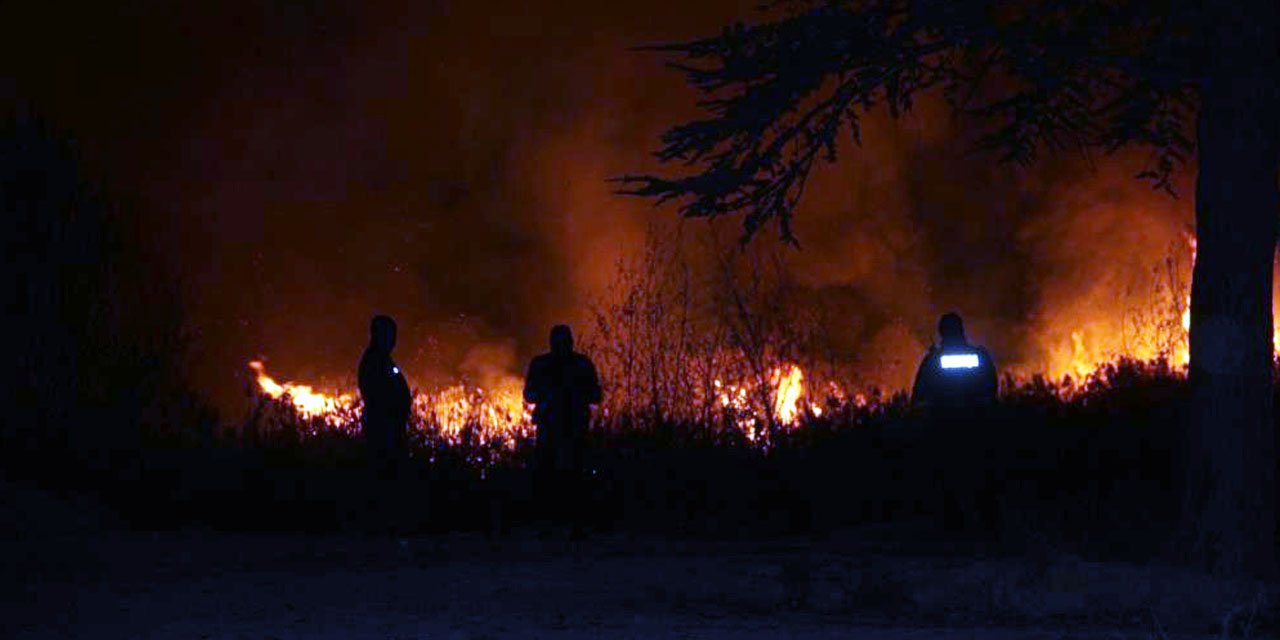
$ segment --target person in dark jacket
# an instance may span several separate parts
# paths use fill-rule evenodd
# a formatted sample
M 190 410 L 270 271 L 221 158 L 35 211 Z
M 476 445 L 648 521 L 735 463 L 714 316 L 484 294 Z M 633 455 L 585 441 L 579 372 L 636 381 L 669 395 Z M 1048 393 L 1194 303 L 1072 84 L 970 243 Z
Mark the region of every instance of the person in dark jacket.
M 534 357 L 529 366 L 524 391 L 524 401 L 534 405 L 533 420 L 537 428 L 535 450 L 535 488 L 541 507 L 554 519 L 571 518 L 575 534 L 581 534 L 581 502 L 586 496 L 581 495 L 584 443 L 590 419 L 590 406 L 601 403 L 602 393 L 595 367 L 588 357 L 573 350 L 573 339 L 570 327 L 558 324 L 550 331 L 550 352 Z
M 391 317 L 379 315 L 373 318 L 370 325 L 370 341 L 360 361 L 358 371 L 358 385 L 363 404 L 362 429 L 373 471 L 381 480 L 395 474 L 404 450 L 405 431 L 410 412 L 411 400 L 410 388 L 405 377 L 390 355 L 396 343 L 396 324 Z
M 987 534 L 995 528 L 998 501 L 988 460 L 987 423 L 991 416 L 989 409 L 997 402 L 998 378 L 993 359 L 985 348 L 968 343 L 962 320 L 956 313 L 947 313 L 940 318 L 938 325 L 940 343 L 930 348 L 920 364 L 912 393 L 912 403 L 923 409 L 928 422 L 933 427 L 925 450 L 932 453 L 921 464 L 931 471 L 932 481 L 929 497 L 948 530 Z
M 966 337 L 962 319 L 957 313 L 947 313 L 940 318 L 938 326 L 940 342 L 930 348 L 919 366 L 912 394 L 912 401 L 929 409 L 935 413 L 963 410 L 967 408 L 994 404 L 998 389 L 997 373 L 993 360 L 985 348 L 970 344 Z

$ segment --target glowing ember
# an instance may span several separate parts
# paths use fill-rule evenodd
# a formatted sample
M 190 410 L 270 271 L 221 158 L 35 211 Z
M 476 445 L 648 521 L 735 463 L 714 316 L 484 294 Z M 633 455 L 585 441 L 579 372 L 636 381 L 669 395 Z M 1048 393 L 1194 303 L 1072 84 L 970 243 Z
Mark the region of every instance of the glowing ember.
M 716 404 L 729 415 L 738 417 L 734 420 L 736 426 L 744 433 L 749 441 L 755 442 L 757 437 L 757 426 L 758 420 L 752 408 L 750 385 L 746 384 L 738 384 L 726 385 L 719 379 L 715 379 L 713 383 L 716 393 Z

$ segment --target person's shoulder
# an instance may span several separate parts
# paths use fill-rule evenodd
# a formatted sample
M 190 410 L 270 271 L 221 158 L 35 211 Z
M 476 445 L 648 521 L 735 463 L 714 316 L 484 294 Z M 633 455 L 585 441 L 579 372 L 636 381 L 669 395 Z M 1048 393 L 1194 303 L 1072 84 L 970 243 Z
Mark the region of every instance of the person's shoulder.
M 990 364 L 994 361 L 989 350 L 984 346 L 980 345 L 976 345 L 972 348 L 978 353 L 981 360 L 986 363 Z
M 916 376 L 916 383 L 917 385 L 937 374 L 940 367 L 940 351 L 934 346 L 930 346 L 920 359 L 917 369 Z

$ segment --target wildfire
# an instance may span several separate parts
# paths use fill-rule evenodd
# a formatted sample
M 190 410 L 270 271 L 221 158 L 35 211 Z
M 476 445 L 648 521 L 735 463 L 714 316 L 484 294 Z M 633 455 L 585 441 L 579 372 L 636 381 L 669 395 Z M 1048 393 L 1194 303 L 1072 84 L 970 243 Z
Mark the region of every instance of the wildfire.
M 805 407 L 815 416 L 822 415 L 822 408 L 816 404 L 805 401 L 805 376 L 802 368 L 792 362 L 772 368 L 769 372 L 767 391 L 771 417 L 779 426 L 792 427 L 799 425 Z M 735 416 L 735 424 L 742 431 L 749 441 L 755 442 L 759 440 L 761 423 L 766 416 L 756 409 L 757 403 L 765 399 L 760 386 L 746 380 L 736 383 L 728 384 L 716 378 L 713 382 L 715 393 L 715 404 L 722 410 Z
M 1097 288 L 1082 303 L 1054 317 L 1056 323 L 1042 335 L 1059 337 L 1047 344 L 1049 360 L 1041 370 L 1056 380 L 1068 375 L 1074 382 L 1065 382 L 1058 387 L 1065 398 L 1083 388 L 1076 383 L 1097 374 L 1103 366 L 1121 357 L 1142 361 L 1162 360 L 1181 367 L 1189 363 L 1188 337 L 1190 326 L 1190 270 L 1179 270 L 1176 266 L 1187 262 L 1168 258 L 1166 274 L 1146 306 L 1132 313 L 1103 306 L 1107 287 Z M 741 432 L 750 442 L 768 445 L 766 427 L 797 428 L 807 417 L 821 417 L 828 406 L 861 409 L 880 405 L 880 395 L 855 393 L 832 380 L 810 381 L 801 365 L 783 360 L 765 368 L 748 367 L 732 354 L 712 359 L 709 368 L 716 375 L 684 375 L 681 380 L 702 379 L 705 386 L 694 386 L 671 410 L 676 419 L 704 417 Z M 484 378 L 484 385 L 456 384 L 430 391 L 414 391 L 410 428 L 433 443 L 495 445 L 511 449 L 534 435 L 530 406 L 523 402 L 521 379 L 499 374 Z M 259 393 L 317 427 L 357 432 L 361 402 L 357 393 L 339 390 L 323 391 L 309 384 L 276 380 L 267 373 L 263 361 L 255 360 L 247 364 L 255 374 Z M 613 395 L 600 410 L 604 416 L 624 415 L 634 407 L 635 399 Z M 1188 232 L 1185 238 L 1191 266 L 1195 267 L 1197 239 Z M 1014 368 L 1015 380 L 1028 378 L 1036 372 Z M 1280 326 L 1272 336 L 1276 352 L 1280 355 Z
M 449 444 L 459 444 L 465 441 L 500 444 L 513 449 L 523 440 L 533 436 L 531 407 L 523 402 L 521 380 L 508 376 L 485 388 L 460 384 L 429 392 L 414 391 L 410 428 Z M 288 406 L 302 419 L 321 422 L 335 429 L 356 430 L 361 403 L 358 394 L 320 391 L 310 385 L 290 382 L 279 382 L 267 373 L 263 362 L 254 360 L 247 365 L 255 373 L 258 388 L 264 396 Z M 805 374 L 799 365 L 787 363 L 769 370 L 767 390 L 772 416 L 776 424 L 786 427 L 798 426 L 805 408 L 814 416 L 822 415 L 822 407 L 805 403 Z M 746 381 L 729 385 L 716 379 L 714 402 L 753 443 L 761 437 L 760 428 L 768 416 L 756 408 L 763 397 L 759 386 Z M 839 389 L 832 381 L 829 386 Z
M 776 368 L 772 371 L 771 383 L 776 390 L 774 396 L 774 415 L 782 424 L 793 425 L 797 422 L 800 414 L 799 402 L 803 394 L 804 374 L 798 366 L 793 364 L 785 367 Z
M 264 363 L 260 361 L 250 361 L 247 366 L 256 373 L 259 388 L 263 394 L 273 399 L 287 403 L 303 418 L 309 420 L 319 419 L 335 427 L 346 422 L 356 406 L 356 400 L 349 394 L 325 394 L 308 385 L 291 383 L 279 383 L 266 373 Z
M 520 382 L 514 378 L 501 381 L 489 390 L 457 384 L 435 392 L 415 392 L 412 404 L 411 428 L 450 444 L 457 444 L 468 438 L 478 442 L 497 443 L 513 449 L 521 439 L 532 435 L 531 413 L 524 403 Z M 264 396 L 287 405 L 301 418 L 309 421 L 318 420 L 335 429 L 356 430 L 361 404 L 357 394 L 319 391 L 310 385 L 288 382 L 280 383 L 267 373 L 263 361 L 250 361 L 247 366 L 255 373 L 258 388 Z
M 505 378 L 489 389 L 455 385 L 436 392 L 416 394 L 413 407 L 423 426 L 438 433 L 444 441 L 455 444 L 469 437 L 480 442 L 500 442 L 508 448 L 514 448 L 520 440 L 533 436 L 531 407 L 523 402 L 521 382 L 514 378 Z
M 1096 371 L 1100 366 L 1121 356 L 1147 361 L 1163 358 L 1176 365 L 1186 367 L 1190 362 L 1189 339 L 1191 320 L 1190 282 L 1197 256 L 1197 238 L 1189 232 L 1184 235 L 1191 269 L 1177 274 L 1178 281 L 1171 284 L 1163 299 L 1155 308 L 1147 310 L 1143 322 L 1131 324 L 1124 329 L 1129 335 L 1116 335 L 1115 326 L 1097 322 L 1082 325 L 1070 332 L 1070 353 L 1064 358 L 1058 353 L 1051 360 L 1050 372 L 1054 377 L 1069 374 L 1079 380 Z M 1280 357 L 1280 323 L 1273 330 L 1273 351 Z M 1273 313 L 1280 313 L 1280 300 L 1273 291 Z M 1166 309 L 1176 305 L 1176 316 Z
M 1086 379 L 1102 366 L 1119 358 L 1130 358 L 1142 361 L 1163 359 L 1176 366 L 1186 366 L 1189 361 L 1188 336 L 1190 321 L 1190 276 L 1196 259 L 1196 238 L 1187 232 L 1184 236 L 1187 252 L 1185 261 L 1175 254 L 1168 257 L 1163 267 L 1152 271 L 1154 278 L 1135 290 L 1150 286 L 1147 297 L 1108 297 L 1115 294 L 1115 283 L 1109 283 L 1084 292 L 1086 302 L 1056 313 L 1062 318 L 1076 323 L 1050 327 L 1047 333 L 1061 335 L 1060 342 L 1050 345 L 1047 372 L 1054 379 L 1067 376 L 1076 381 Z M 1028 375 L 1036 372 L 1022 370 L 1019 375 Z M 1178 268 L 1191 264 L 1192 269 Z

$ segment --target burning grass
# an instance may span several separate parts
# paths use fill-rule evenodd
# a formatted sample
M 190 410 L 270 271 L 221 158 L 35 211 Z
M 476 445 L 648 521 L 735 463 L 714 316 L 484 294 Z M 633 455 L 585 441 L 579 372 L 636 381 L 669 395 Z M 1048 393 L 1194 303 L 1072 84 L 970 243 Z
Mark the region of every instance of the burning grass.
M 849 393 L 833 381 L 817 387 L 826 393 L 812 393 L 799 366 L 773 367 L 768 380 L 772 387 L 764 393 L 747 383 L 712 382 L 717 393 L 693 410 L 651 412 L 651 407 L 633 407 L 623 411 L 597 410 L 591 429 L 597 444 L 647 440 L 670 447 L 711 445 L 744 448 L 766 454 L 771 448 L 809 444 L 844 431 L 901 427 L 920 420 L 904 392 L 886 393 L 874 388 L 865 393 Z M 414 456 L 432 461 L 448 450 L 454 458 L 482 467 L 522 462 L 536 435 L 529 411 L 514 385 L 497 393 L 457 384 L 438 392 L 416 392 L 408 433 Z M 1055 380 L 1040 376 L 1021 378 L 1007 373 L 1002 382 L 1000 420 L 1018 418 L 1029 432 L 1040 431 L 1049 425 L 1084 420 L 1097 411 L 1144 408 L 1175 401 L 1185 381 L 1185 367 L 1174 366 L 1165 358 L 1146 361 L 1122 357 L 1078 379 L 1068 376 Z M 256 361 L 257 405 L 242 434 L 256 442 L 306 446 L 344 440 L 355 446 L 359 436 L 360 399 L 347 394 L 326 394 L 306 385 L 277 381 Z M 761 396 L 772 401 L 767 406 L 756 402 Z
M 861 425 L 876 416 L 908 416 L 906 393 L 866 383 L 877 376 L 842 354 L 829 331 L 838 318 L 792 279 L 780 256 L 761 251 L 728 258 L 700 269 L 711 272 L 714 286 L 692 286 L 693 268 L 681 253 L 680 243 L 665 243 L 652 236 L 643 254 L 618 266 L 611 294 L 597 304 L 583 343 L 600 370 L 606 396 L 595 417 L 595 430 L 602 433 L 672 429 L 688 436 L 767 450 L 785 438 L 806 438 L 806 433 Z M 1170 256 L 1153 274 L 1146 308 L 1128 313 L 1118 325 L 1081 321 L 1070 332 L 1069 348 L 1050 349 L 1042 374 L 1018 365 L 1006 371 L 1001 390 L 1006 404 L 1086 405 L 1112 388 L 1140 385 L 1135 380 L 1176 381 L 1185 375 L 1188 324 L 1185 262 L 1194 262 L 1195 239 L 1188 235 L 1184 246 L 1170 248 Z M 507 373 L 487 376 L 486 387 L 464 380 L 442 388 L 415 391 L 410 426 L 411 440 L 425 450 L 455 449 L 465 458 L 491 462 L 515 458 L 534 435 L 530 406 L 523 404 L 521 379 Z M 304 440 L 332 434 L 357 435 L 361 400 L 352 389 L 320 389 L 306 383 L 277 380 L 261 360 L 250 361 L 257 407 L 247 430 L 252 434 L 277 433 Z M 901 355 L 913 366 L 918 353 Z M 708 255 L 730 255 L 724 251 L 707 251 Z
M 410 440 L 425 448 L 446 447 L 487 452 L 480 458 L 490 460 L 512 453 L 536 435 L 531 418 L 532 406 L 523 403 L 521 383 L 512 377 L 491 390 L 459 383 L 434 392 L 415 391 L 409 427 Z M 763 392 L 749 382 L 726 383 L 717 378 L 711 383 L 715 393 L 699 399 L 702 405 L 691 414 L 711 417 L 715 430 L 737 429 L 747 442 L 763 442 L 768 425 L 780 429 L 797 428 L 805 418 L 818 417 L 838 403 L 834 396 L 820 403 L 810 401 L 806 395 L 804 374 L 798 365 L 786 364 L 771 368 L 768 375 L 769 391 Z M 352 436 L 359 435 L 362 404 L 357 394 L 336 391 L 324 392 L 306 384 L 276 381 L 259 360 L 248 363 L 254 375 L 255 410 L 246 428 L 249 432 L 283 434 L 300 440 L 338 434 Z M 603 409 L 598 416 L 598 422 L 615 426 L 636 423 L 642 412 L 629 407 L 622 411 Z M 762 397 L 767 404 L 758 404 Z
M 592 430 L 602 433 L 651 432 L 659 425 L 682 432 L 689 441 L 711 441 L 766 450 L 781 440 L 805 440 L 809 433 L 861 427 L 870 423 L 906 419 L 913 415 L 905 392 L 885 393 L 876 387 L 864 392 L 851 392 L 835 381 L 813 384 L 798 365 L 787 363 L 769 368 L 764 386 L 749 379 L 727 383 L 714 377 L 709 395 L 693 395 L 694 406 L 670 409 L 658 406 L 614 403 L 596 411 Z M 536 430 L 531 420 L 532 406 L 524 404 L 518 380 L 512 379 L 493 391 L 460 383 L 434 392 L 415 391 L 408 438 L 420 455 L 436 457 L 426 452 L 453 449 L 466 459 L 485 464 L 517 458 L 521 449 L 531 444 Z M 320 391 L 309 385 L 275 380 L 258 360 L 248 364 L 255 375 L 255 409 L 244 430 L 253 437 L 298 442 L 334 437 L 355 438 L 359 435 L 361 402 L 357 394 Z M 1007 373 L 1002 382 L 1002 403 L 1009 407 L 1037 407 L 1059 411 L 1082 411 L 1117 393 L 1147 393 L 1175 388 L 1185 380 L 1186 367 L 1174 365 L 1165 357 L 1148 360 L 1122 357 L 1076 379 L 1068 374 L 1057 380 L 1040 375 L 1021 377 Z

